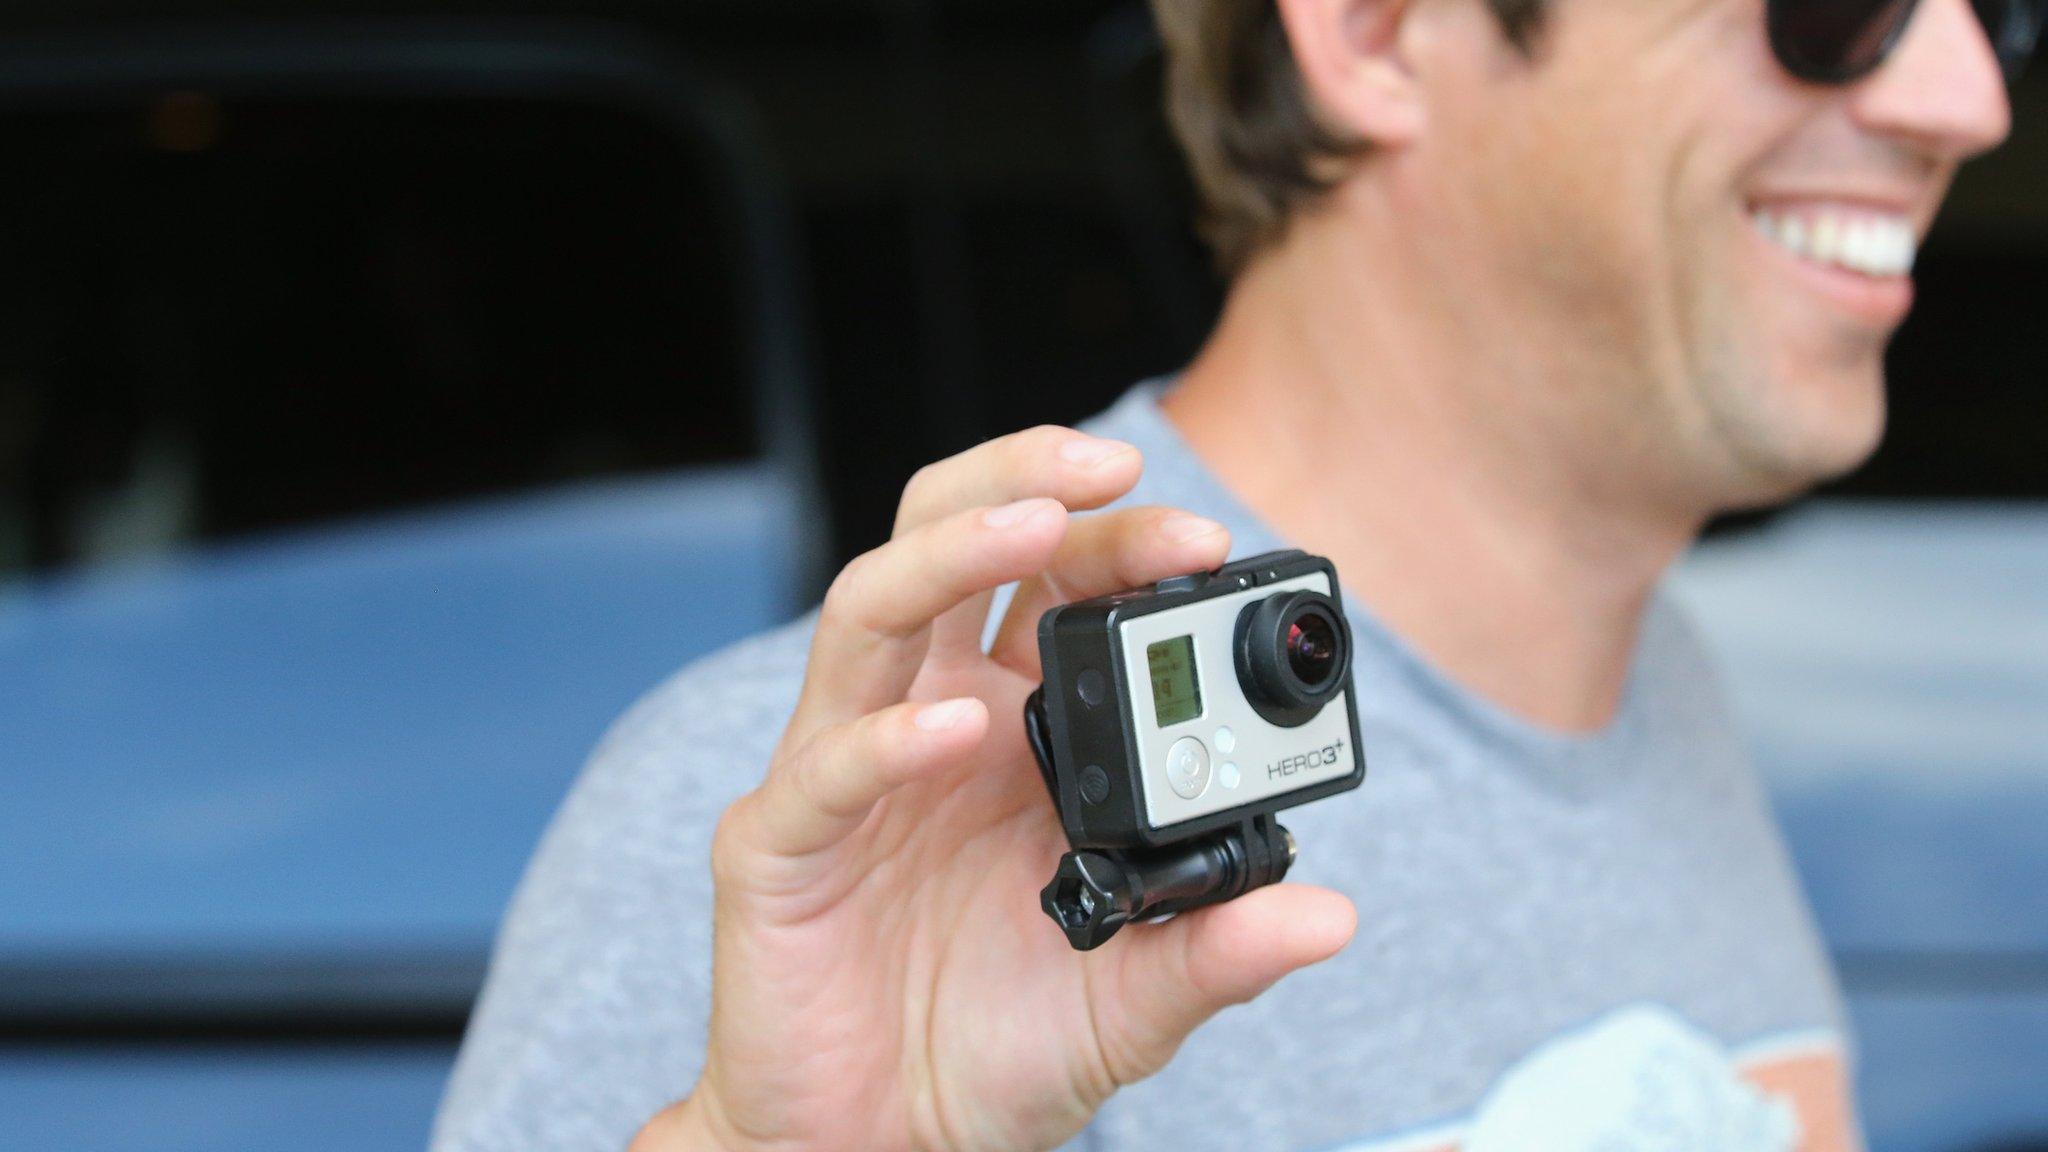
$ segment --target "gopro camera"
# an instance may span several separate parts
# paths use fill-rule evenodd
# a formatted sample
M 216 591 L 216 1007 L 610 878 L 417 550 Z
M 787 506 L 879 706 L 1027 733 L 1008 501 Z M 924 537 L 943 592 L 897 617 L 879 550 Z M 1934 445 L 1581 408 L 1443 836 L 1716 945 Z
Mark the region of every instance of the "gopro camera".
M 1026 706 L 1026 729 L 1072 848 L 1042 893 L 1042 906 L 1078 951 L 1099 947 L 1127 923 L 1226 901 L 1285 877 L 1297 847 L 1273 813 L 1358 787 L 1365 774 L 1351 674 L 1353 643 L 1331 562 L 1294 550 L 1265 555 L 1137 590 L 1052 609 L 1040 620 L 1039 641 L 1045 681 Z

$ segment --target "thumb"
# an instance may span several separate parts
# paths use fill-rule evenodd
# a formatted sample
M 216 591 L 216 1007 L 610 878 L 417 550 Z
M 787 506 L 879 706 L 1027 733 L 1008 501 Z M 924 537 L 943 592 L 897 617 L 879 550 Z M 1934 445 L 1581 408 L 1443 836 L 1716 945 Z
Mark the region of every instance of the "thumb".
M 1260 889 L 1231 902 L 1183 914 L 1161 925 L 1133 925 L 1103 958 L 1115 965 L 1114 978 L 1096 986 L 1097 993 L 1109 992 L 1115 1002 L 1096 1005 L 1099 1039 L 1108 1069 L 1117 1084 L 1127 1085 L 1154 1073 L 1170 1059 L 1190 1032 L 1222 1009 L 1252 999 L 1290 973 L 1334 956 L 1352 939 L 1358 916 L 1349 899 L 1333 891 L 1293 883 Z

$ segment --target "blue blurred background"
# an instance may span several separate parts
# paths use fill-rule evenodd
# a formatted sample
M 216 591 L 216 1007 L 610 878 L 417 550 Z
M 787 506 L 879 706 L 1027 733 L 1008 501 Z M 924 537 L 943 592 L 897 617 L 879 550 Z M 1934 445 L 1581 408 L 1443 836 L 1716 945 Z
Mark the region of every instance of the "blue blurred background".
M 800 612 L 838 561 L 881 538 L 902 482 L 917 465 L 1008 428 L 1084 417 L 1133 381 L 1180 365 L 1214 316 L 1219 292 L 1187 227 L 1191 197 L 1157 113 L 1158 55 L 1141 5 L 1093 0 L 717 0 L 656 4 L 41 0 L 0 12 L 0 631 L 0 1149 L 400 1149 L 421 1147 L 499 916 L 527 854 L 586 751 L 626 702 L 692 657 Z M 1895 431 L 1870 468 L 1791 511 L 1722 526 L 1678 578 L 1721 652 L 1852 1000 L 1868 1132 L 1878 1152 L 2048 1151 L 2048 447 L 2036 313 L 2048 257 L 2048 75 L 2021 84 L 2014 142 L 1968 172 L 1921 260 L 1922 304 L 1893 351 Z

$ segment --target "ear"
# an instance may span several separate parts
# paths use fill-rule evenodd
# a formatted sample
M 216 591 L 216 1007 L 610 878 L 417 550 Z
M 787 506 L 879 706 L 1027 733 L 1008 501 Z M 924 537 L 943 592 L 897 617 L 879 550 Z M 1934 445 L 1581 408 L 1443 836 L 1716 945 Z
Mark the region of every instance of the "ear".
M 1425 128 L 1426 108 L 1422 88 L 1403 51 L 1402 27 L 1414 8 L 1412 0 L 1277 0 L 1277 6 L 1310 102 L 1325 124 L 1342 136 L 1384 146 L 1411 143 Z

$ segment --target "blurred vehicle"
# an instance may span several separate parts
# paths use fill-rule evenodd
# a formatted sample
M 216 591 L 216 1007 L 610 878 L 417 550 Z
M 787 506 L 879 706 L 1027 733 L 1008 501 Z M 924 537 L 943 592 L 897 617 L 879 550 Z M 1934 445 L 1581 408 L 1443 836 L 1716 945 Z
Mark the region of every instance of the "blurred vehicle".
M 0 106 L 22 176 L 0 192 L 0 428 L 0 863 L 0 1148 L 360 1149 L 420 1147 L 511 889 L 581 761 L 623 707 L 683 663 L 797 614 L 814 590 L 826 537 L 810 442 L 805 341 L 786 204 L 745 108 L 644 42 L 603 27 L 352 24 L 346 28 L 261 26 L 140 42 L 71 35 L 0 53 Z
M 0 1149 L 391 1149 L 420 1147 L 505 898 L 575 767 L 619 708 L 692 656 L 799 611 L 825 570 L 878 539 L 911 469 L 1003 429 L 1088 415 L 1137 378 L 1174 369 L 1205 331 L 1220 294 L 1188 226 L 1191 196 L 1157 112 L 1158 59 L 1141 5 L 1125 0 L 581 4 L 558 21 L 402 1 L 377 8 L 100 1 L 20 5 L 0 22 L 0 136 L 14 169 L 0 199 L 0 637 Z M 1822 502 L 1707 543 L 1678 583 L 1721 650 L 1849 993 L 1861 1045 L 1861 1101 L 1876 1152 L 2048 1150 L 2048 850 L 2043 850 L 2048 460 L 2030 303 L 2048 262 L 2048 93 L 2039 74 L 2016 89 L 2018 136 L 1968 171 L 1921 263 L 1922 303 L 1893 350 L 1895 429 L 1877 461 Z
M 504 904 L 578 764 L 622 706 L 684 662 L 795 614 L 800 494 L 765 468 L 733 467 L 461 507 L 199 551 L 157 564 L 0 589 L 0 742 L 9 764 L 0 792 L 0 1004 L 0 1148 L 349 1149 L 420 1147 Z

